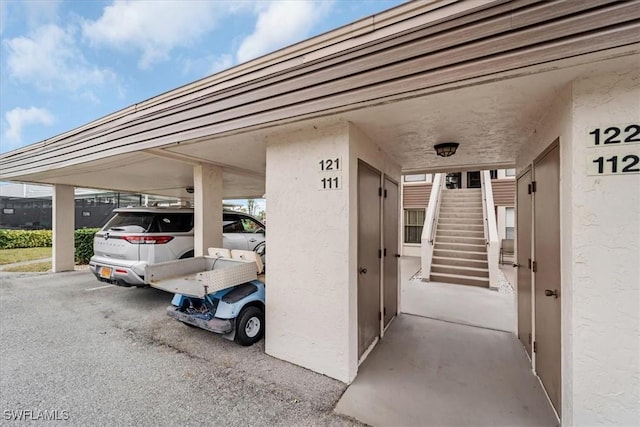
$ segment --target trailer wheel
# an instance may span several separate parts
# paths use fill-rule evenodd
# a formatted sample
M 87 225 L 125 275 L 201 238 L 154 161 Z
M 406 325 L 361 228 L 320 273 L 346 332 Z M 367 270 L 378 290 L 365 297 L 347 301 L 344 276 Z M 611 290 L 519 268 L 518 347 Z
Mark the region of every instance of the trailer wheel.
M 264 333 L 264 312 L 259 308 L 254 306 L 244 307 L 237 318 L 236 327 L 236 332 L 235 341 L 241 345 L 246 346 L 252 345 L 260 340 Z

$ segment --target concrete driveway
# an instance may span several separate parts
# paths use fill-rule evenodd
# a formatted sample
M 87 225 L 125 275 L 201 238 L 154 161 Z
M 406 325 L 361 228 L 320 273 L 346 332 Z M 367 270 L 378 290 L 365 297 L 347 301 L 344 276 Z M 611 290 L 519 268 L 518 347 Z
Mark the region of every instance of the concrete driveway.
M 121 288 L 98 283 L 88 271 L 59 274 L 16 274 L 0 272 L 0 396 L 1 424 L 8 423 L 10 418 L 22 417 L 26 424 L 32 423 L 29 419 L 42 415 L 68 419 L 64 425 L 154 426 L 173 425 L 223 425 L 227 426 L 266 425 L 359 425 L 353 421 L 331 412 L 346 386 L 340 382 L 266 355 L 263 350 L 264 340 L 252 347 L 241 347 L 216 335 L 186 326 L 164 315 L 172 295 L 152 289 Z

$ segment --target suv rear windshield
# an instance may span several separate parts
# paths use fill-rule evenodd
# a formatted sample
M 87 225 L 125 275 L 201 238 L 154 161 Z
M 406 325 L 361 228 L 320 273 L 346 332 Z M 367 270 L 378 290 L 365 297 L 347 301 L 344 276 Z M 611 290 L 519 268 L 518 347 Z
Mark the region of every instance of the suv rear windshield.
M 188 212 L 182 213 L 163 213 L 141 212 L 119 212 L 105 225 L 104 230 L 113 231 L 120 231 L 140 233 L 185 232 L 190 232 L 193 228 L 193 214 Z

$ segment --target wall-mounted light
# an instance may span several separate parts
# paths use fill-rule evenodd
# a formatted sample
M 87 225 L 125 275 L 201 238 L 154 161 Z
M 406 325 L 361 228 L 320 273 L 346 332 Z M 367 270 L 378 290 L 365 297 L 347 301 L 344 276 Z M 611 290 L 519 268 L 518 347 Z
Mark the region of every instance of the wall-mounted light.
M 444 142 L 446 143 L 435 144 L 434 148 L 438 156 L 444 157 L 448 157 L 454 155 L 459 145 L 459 143 L 455 142 Z

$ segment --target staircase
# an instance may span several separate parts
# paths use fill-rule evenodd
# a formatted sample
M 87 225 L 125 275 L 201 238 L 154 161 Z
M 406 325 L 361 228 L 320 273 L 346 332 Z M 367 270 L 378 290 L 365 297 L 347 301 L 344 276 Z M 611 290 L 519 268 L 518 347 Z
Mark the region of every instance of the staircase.
M 489 276 L 487 250 L 484 234 L 482 196 L 482 189 L 442 189 L 441 202 L 435 238 L 433 255 L 430 276 L 430 281 L 485 287 L 489 287 Z

